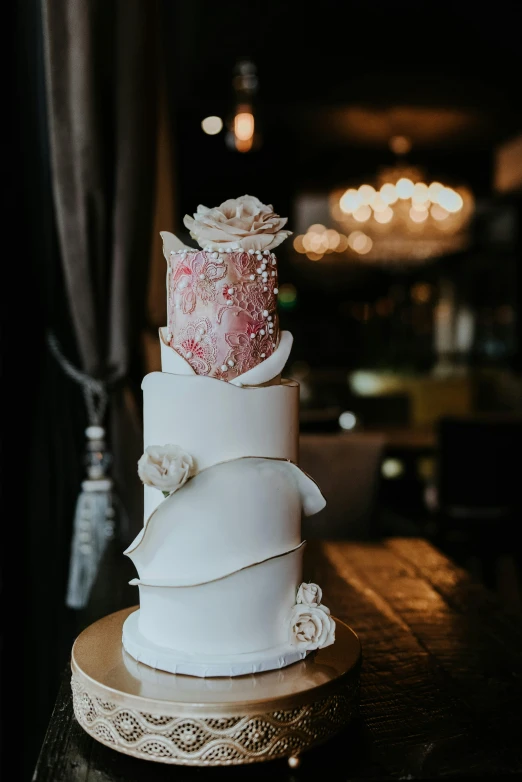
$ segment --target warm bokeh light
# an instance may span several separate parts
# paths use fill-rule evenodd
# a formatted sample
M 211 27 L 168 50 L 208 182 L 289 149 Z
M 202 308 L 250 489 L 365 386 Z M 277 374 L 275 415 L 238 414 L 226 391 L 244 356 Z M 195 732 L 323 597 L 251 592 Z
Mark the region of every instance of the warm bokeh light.
M 382 462 L 381 471 L 383 477 L 387 479 L 395 479 L 401 476 L 404 472 L 404 464 L 401 460 L 394 458 L 387 458 Z
M 340 234 L 339 237 L 339 242 L 337 248 L 337 252 L 344 252 L 348 247 L 348 239 L 344 234 Z
M 359 194 L 357 190 L 350 188 L 343 194 L 340 200 L 339 205 L 343 213 L 349 214 L 356 210 L 361 204 L 361 199 Z
M 246 141 L 252 138 L 254 133 L 254 116 L 249 112 L 239 112 L 234 119 L 234 133 L 237 139 L 241 141 Z
M 350 248 L 354 249 L 354 243 L 359 237 L 363 237 L 363 239 L 366 235 L 361 231 L 355 231 L 351 233 L 350 233 L 348 237 L 347 236 L 347 241 Z
M 371 204 L 372 209 L 376 212 L 384 212 L 388 207 L 387 203 L 381 197 L 380 193 L 376 193 L 373 198 Z
M 337 249 L 340 241 L 340 236 L 338 232 L 334 229 L 329 229 L 325 231 L 325 238 L 327 242 L 328 247 L 328 251 L 332 252 Z
M 302 253 L 302 254 L 306 252 L 306 250 L 303 244 L 303 235 L 299 235 L 297 236 L 296 236 L 293 242 L 293 246 L 297 253 Z
M 424 182 L 419 182 L 414 185 L 412 196 L 412 200 L 413 204 L 424 204 L 429 201 L 428 187 Z
M 430 200 L 435 203 L 438 201 L 438 195 L 443 188 L 443 186 L 440 182 L 434 181 L 429 185 L 428 190 L 428 196 Z
M 204 132 L 209 135 L 215 135 L 219 133 L 223 127 L 223 122 L 221 118 L 217 116 L 209 116 L 202 120 L 201 125 Z
M 428 213 L 427 209 L 419 209 L 412 206 L 409 211 L 409 216 L 411 220 L 415 223 L 421 223 L 425 221 L 428 217 Z
M 398 200 L 398 196 L 396 188 L 393 184 L 389 183 L 384 183 L 380 189 L 380 195 L 383 201 L 388 205 L 393 204 Z
M 458 212 L 463 206 L 463 200 L 459 193 L 448 187 L 443 187 L 438 194 L 437 203 L 449 212 L 452 213 Z
M 312 261 L 318 261 L 322 259 L 323 257 L 323 253 L 311 252 L 307 252 L 307 257 Z
M 415 302 L 420 303 L 426 303 L 430 300 L 432 293 L 432 287 L 427 283 L 419 282 L 412 286 L 411 291 L 411 297 Z
M 351 430 L 355 427 L 357 423 L 357 419 L 354 413 L 348 411 L 344 411 L 339 417 L 339 424 L 342 429 L 347 430 Z
M 388 205 L 383 211 L 374 213 L 374 218 L 378 223 L 383 224 L 387 224 L 392 220 L 393 216 L 393 211 Z
M 442 257 L 468 246 L 471 238 L 467 229 L 474 210 L 473 194 L 464 184 L 454 188 L 428 178 L 420 167 L 397 163 L 393 166 L 381 168 L 374 178 L 354 187 L 332 190 L 329 196 L 330 224 L 310 226 L 308 233 L 314 231 L 323 238 L 303 239 L 306 251 L 325 254 L 341 253 L 349 246 L 348 258 L 354 259 L 354 254 L 367 255 L 367 259 L 379 264 L 390 262 L 422 264 L 431 258 Z M 360 239 L 354 251 L 353 242 L 359 228 L 363 229 L 368 241 Z M 317 217 L 323 213 L 316 211 Z
M 371 207 L 365 204 L 358 207 L 353 213 L 353 218 L 358 222 L 363 222 L 367 221 L 370 217 L 372 213 Z
M 371 249 L 373 245 L 371 238 L 364 233 L 360 231 L 354 231 L 348 238 L 348 242 L 350 246 L 353 250 L 359 254 L 367 254 Z
M 437 221 L 441 221 L 446 220 L 449 216 L 449 212 L 437 203 L 433 204 L 430 210 L 431 216 Z
M 414 184 L 410 179 L 403 177 L 398 180 L 395 187 L 399 198 L 403 199 L 407 199 L 412 197 L 414 188 Z
M 308 228 L 308 232 L 313 233 L 321 233 L 325 231 L 326 227 L 322 224 L 313 224 Z
M 363 205 L 370 205 L 376 193 L 375 189 L 372 185 L 364 184 L 359 187 L 358 192 L 360 199 L 360 203 Z
M 390 149 L 397 155 L 404 155 L 408 153 L 411 149 L 412 145 L 411 141 L 408 137 L 401 135 L 396 135 L 391 138 L 389 142 Z

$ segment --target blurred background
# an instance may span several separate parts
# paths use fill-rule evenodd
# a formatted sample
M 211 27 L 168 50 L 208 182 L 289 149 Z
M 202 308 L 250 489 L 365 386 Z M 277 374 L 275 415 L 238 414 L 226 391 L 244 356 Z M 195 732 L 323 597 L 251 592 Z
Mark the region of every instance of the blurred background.
M 144 373 L 160 369 L 158 327 L 166 323 L 165 265 L 158 231 L 169 230 L 191 245 L 182 216 L 248 192 L 288 218 L 293 236 L 280 247 L 279 306 L 282 324 L 296 339 L 285 374 L 301 382 L 301 462 L 323 488 L 329 507 L 305 526 L 306 537 L 369 538 L 385 535 L 425 536 L 495 591 L 511 610 L 522 611 L 519 523 L 522 414 L 521 226 L 522 214 L 522 111 L 518 81 L 522 64 L 516 3 L 481 4 L 397 2 L 300 4 L 279 2 L 159 2 L 72 0 L 23 0 L 16 26 L 27 222 L 34 227 L 28 240 L 39 292 L 34 319 L 40 361 L 34 393 L 33 458 L 38 460 L 40 488 L 27 514 L 28 640 L 42 632 L 41 599 L 53 610 L 44 625 L 52 640 L 29 684 L 39 703 L 32 764 L 75 633 L 90 619 L 124 598 L 121 572 L 102 565 L 87 610 L 66 607 L 75 504 L 85 471 L 85 427 L 93 422 L 93 404 L 104 422 L 118 500 L 106 537 L 119 553 L 141 523 L 141 490 L 134 466 L 141 452 L 140 385 Z M 55 564 L 44 583 L 37 583 L 43 556 Z

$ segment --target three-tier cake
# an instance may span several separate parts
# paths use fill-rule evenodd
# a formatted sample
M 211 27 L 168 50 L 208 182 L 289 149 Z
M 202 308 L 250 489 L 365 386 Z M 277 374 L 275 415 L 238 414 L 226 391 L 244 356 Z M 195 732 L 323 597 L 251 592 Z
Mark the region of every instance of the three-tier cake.
M 201 249 L 185 247 L 173 234 L 162 233 L 167 264 L 168 324 L 160 330 L 162 369 L 144 378 L 144 453 L 137 468 L 145 487 L 145 524 L 127 551 L 139 574 L 140 609 L 129 616 L 123 628 L 123 647 L 134 659 L 161 670 L 198 676 L 233 676 L 280 668 L 303 658 L 311 651 L 333 643 L 336 627 L 317 585 L 303 582 L 302 565 L 305 542 L 301 540 L 301 517 L 319 512 L 326 503 L 315 482 L 298 468 L 298 383 L 281 378 L 293 342 L 290 332 L 280 331 L 277 310 L 278 264 L 273 250 L 288 236 L 286 221 L 253 197 L 244 196 L 213 209 L 199 206 L 195 215 L 184 220 Z

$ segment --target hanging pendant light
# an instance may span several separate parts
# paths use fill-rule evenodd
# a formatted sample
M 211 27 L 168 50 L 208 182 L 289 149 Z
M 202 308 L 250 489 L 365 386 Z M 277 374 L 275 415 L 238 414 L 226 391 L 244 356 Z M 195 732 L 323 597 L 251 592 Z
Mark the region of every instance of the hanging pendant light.
M 247 153 L 260 146 L 261 138 L 256 120 L 254 104 L 254 100 L 258 87 L 257 68 L 251 60 L 240 60 L 235 66 L 233 79 L 234 99 L 234 110 L 228 124 L 229 129 L 226 138 L 227 145 L 232 149 L 242 153 Z

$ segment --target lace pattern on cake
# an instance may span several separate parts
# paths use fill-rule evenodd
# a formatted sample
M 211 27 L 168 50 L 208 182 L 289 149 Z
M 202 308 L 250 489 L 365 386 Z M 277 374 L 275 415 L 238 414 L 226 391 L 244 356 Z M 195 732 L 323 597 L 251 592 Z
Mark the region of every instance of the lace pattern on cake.
M 199 252 L 192 256 L 184 255 L 173 271 L 171 283 L 171 295 L 174 305 L 179 307 L 184 314 L 193 313 L 197 305 L 198 299 L 204 302 L 215 301 L 217 294 L 217 282 L 225 276 L 227 269 L 225 262 L 217 263 L 215 259 L 203 252 Z
M 208 318 L 203 318 L 189 323 L 180 333 L 179 338 L 174 347 L 190 364 L 196 373 L 200 375 L 208 375 L 216 359 L 217 347 L 216 348 L 217 337 Z
M 202 251 L 192 253 L 180 252 L 171 254 L 172 271 L 170 272 L 168 338 L 169 345 L 188 361 L 196 373 L 225 381 L 229 381 L 250 370 L 272 355 L 279 342 L 279 325 L 276 308 L 277 288 L 277 262 L 274 253 L 248 252 L 240 251 L 223 253 Z M 204 325 L 204 333 L 199 332 Z

